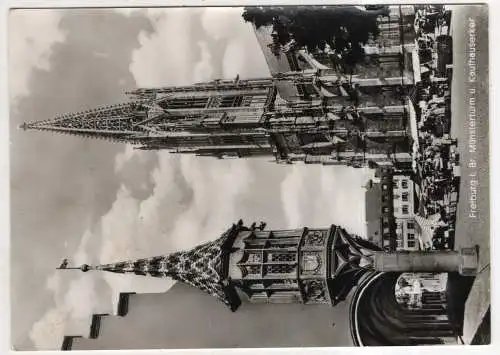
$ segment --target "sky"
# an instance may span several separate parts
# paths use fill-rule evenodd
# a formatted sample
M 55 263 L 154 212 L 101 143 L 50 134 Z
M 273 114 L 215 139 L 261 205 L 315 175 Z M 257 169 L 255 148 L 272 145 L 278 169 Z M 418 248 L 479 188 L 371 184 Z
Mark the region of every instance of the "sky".
M 194 246 L 204 241 L 215 239 L 234 222 L 241 218 L 248 222 L 266 220 L 269 228 L 320 227 L 338 224 L 359 235 L 364 235 L 364 185 L 371 175 L 368 170 L 336 167 L 273 164 L 270 158 L 235 159 L 223 160 L 201 157 L 172 155 L 162 152 L 134 150 L 126 145 L 41 132 L 25 132 L 17 129 L 17 125 L 26 121 L 47 119 L 59 114 L 125 101 L 124 91 L 138 87 L 184 85 L 216 78 L 257 77 L 268 75 L 269 71 L 251 26 L 241 19 L 241 9 L 208 8 L 128 10 L 129 9 L 12 10 L 9 17 L 9 83 L 11 126 L 11 271 L 12 342 L 15 349 L 59 349 L 64 334 L 87 334 L 90 317 L 95 312 L 111 312 L 120 291 L 161 292 L 168 290 L 173 284 L 170 280 L 118 275 L 54 270 L 66 256 L 74 263 L 103 263 L 162 254 Z

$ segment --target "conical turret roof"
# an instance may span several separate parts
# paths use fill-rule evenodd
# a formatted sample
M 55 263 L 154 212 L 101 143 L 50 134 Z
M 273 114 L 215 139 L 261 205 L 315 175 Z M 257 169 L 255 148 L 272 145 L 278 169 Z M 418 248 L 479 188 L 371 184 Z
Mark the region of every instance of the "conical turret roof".
M 229 256 L 232 241 L 242 226 L 234 224 L 231 228 L 224 233 L 217 240 L 205 243 L 189 250 L 176 252 L 171 254 L 139 259 L 92 266 L 84 264 L 79 268 L 83 271 L 96 270 L 118 273 L 125 273 L 155 277 L 169 277 L 175 280 L 188 284 L 216 297 L 227 305 L 234 311 L 239 305 L 239 300 L 227 276 L 227 265 L 226 261 Z

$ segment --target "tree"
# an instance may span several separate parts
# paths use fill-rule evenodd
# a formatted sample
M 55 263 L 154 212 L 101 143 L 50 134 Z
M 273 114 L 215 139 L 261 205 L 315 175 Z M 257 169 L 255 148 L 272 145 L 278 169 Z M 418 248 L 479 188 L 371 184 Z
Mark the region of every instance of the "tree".
M 324 51 L 328 49 L 334 59 L 346 73 L 352 74 L 355 64 L 364 59 L 364 52 L 363 45 L 367 43 L 371 36 L 376 37 L 379 31 L 377 21 L 378 16 L 388 15 L 388 7 L 384 6 L 368 10 L 363 10 L 353 6 L 289 6 L 285 7 L 246 7 L 242 16 L 246 22 L 251 22 L 258 28 L 271 25 L 273 29 L 273 38 L 275 42 L 283 46 L 291 43 L 300 48 L 306 47 L 309 52 L 314 53 L 318 51 Z

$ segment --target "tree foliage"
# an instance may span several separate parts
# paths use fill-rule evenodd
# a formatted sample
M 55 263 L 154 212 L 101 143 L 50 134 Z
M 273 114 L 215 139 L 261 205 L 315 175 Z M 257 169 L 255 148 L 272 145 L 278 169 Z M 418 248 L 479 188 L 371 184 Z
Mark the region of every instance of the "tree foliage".
M 371 36 L 376 37 L 378 33 L 377 17 L 388 14 L 388 8 L 383 6 L 362 10 L 353 6 L 288 6 L 286 7 L 246 7 L 242 16 L 246 22 L 251 22 L 258 28 L 271 25 L 273 29 L 273 35 L 275 42 L 282 46 L 292 43 L 297 47 L 306 47 L 309 52 L 323 51 L 328 47 L 341 61 L 343 66 L 351 67 L 363 59 L 364 55 L 363 45 L 367 43 Z

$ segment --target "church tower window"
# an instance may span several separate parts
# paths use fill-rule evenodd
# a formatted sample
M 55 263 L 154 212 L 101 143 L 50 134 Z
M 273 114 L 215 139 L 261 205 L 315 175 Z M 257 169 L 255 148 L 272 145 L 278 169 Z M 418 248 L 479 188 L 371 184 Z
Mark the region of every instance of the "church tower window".
M 223 96 L 220 101 L 219 106 L 219 107 L 223 108 L 230 107 L 237 107 L 241 106 L 243 100 L 243 96 L 239 95 L 235 96 Z
M 206 107 L 208 103 L 208 97 L 189 97 L 187 98 L 183 98 L 167 99 L 158 103 L 159 106 L 165 109 L 201 109 Z
M 265 265 L 264 267 L 264 271 L 265 275 L 269 275 L 269 274 L 273 275 L 288 274 L 294 272 L 295 268 L 295 265 L 291 264 L 271 264 L 269 265 Z

